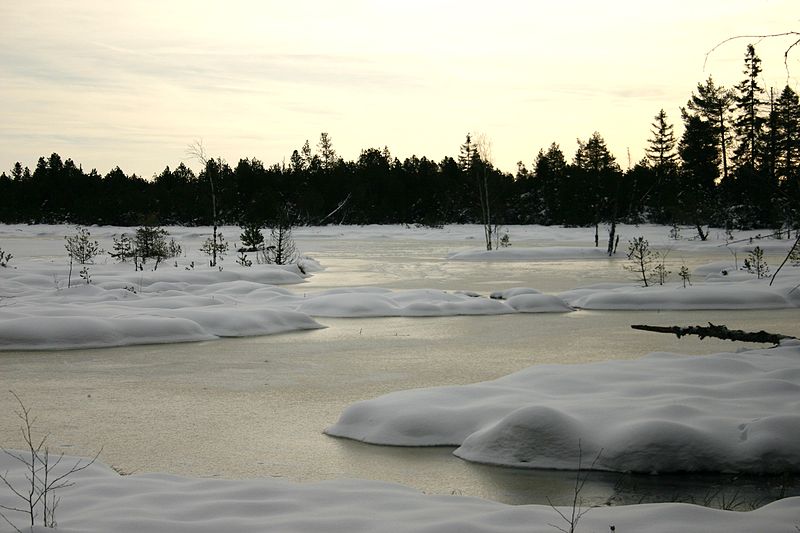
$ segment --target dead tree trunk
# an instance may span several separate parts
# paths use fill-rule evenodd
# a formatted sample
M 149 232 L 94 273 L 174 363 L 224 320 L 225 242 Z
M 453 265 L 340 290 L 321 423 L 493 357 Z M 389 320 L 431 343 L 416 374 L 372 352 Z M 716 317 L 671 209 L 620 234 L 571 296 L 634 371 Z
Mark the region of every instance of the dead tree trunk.
M 762 330 L 758 332 L 746 332 L 742 330 L 731 330 L 723 325 L 715 325 L 709 322 L 709 326 L 686 326 L 688 327 L 671 326 L 630 325 L 632 329 L 655 332 L 675 334 L 679 338 L 685 335 L 694 335 L 698 336 L 702 339 L 708 337 L 734 341 L 760 343 L 769 343 L 777 345 L 784 339 L 796 339 L 796 337 L 779 334 L 768 333 Z

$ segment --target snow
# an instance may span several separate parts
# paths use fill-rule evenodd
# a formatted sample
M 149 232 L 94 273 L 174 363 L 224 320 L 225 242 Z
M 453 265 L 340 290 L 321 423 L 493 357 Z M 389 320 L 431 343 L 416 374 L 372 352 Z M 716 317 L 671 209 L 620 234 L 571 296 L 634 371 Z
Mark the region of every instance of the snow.
M 725 262 L 697 266 L 693 273 L 693 285 L 684 288 L 678 281 L 645 288 L 634 282 L 577 287 L 557 294 L 545 294 L 533 287 L 514 287 L 491 291 L 488 297 L 467 287 L 450 290 L 420 288 L 401 290 L 376 287 L 343 287 L 326 291 L 303 291 L 281 288 L 300 284 L 325 267 L 308 256 L 301 260 L 302 270 L 296 265 L 255 265 L 249 269 L 232 263 L 220 269 L 206 267 L 206 259 L 197 252 L 162 263 L 156 271 L 149 263 L 144 271 L 134 271 L 129 264 L 109 264 L 105 255 L 102 264 L 90 265 L 91 285 L 86 285 L 74 269 L 70 288 L 61 239 L 74 230 L 63 226 L 2 226 L 0 236 L 13 238 L 15 256 L 9 268 L 0 269 L 0 350 L 79 348 L 209 340 L 222 337 L 262 335 L 325 327 L 314 318 L 344 318 L 491 315 L 517 313 L 567 313 L 577 309 L 639 310 L 646 309 L 778 309 L 800 307 L 800 269 L 788 267 L 774 286 Z M 469 249 L 448 254 L 445 261 L 524 262 L 530 264 L 576 260 L 599 260 L 622 272 L 624 253 L 610 259 L 602 248 L 585 246 L 586 230 L 532 227 L 513 228 L 512 234 L 536 240 L 535 246 L 515 246 L 492 251 Z M 324 244 L 324 238 L 374 239 L 473 240 L 476 226 L 449 226 L 441 230 L 395 226 L 337 227 L 303 229 Z M 683 241 L 668 244 L 661 237 L 661 246 L 689 251 L 720 249 L 720 242 Z M 171 228 L 188 249 L 203 239 L 203 233 L 194 229 Z M 131 230 L 123 228 L 90 228 L 108 249 L 110 237 Z M 765 250 L 781 251 L 787 249 L 791 241 L 753 240 Z M 621 228 L 620 233 L 635 231 L 647 234 L 656 242 L 655 230 L 667 233 L 660 227 Z M 740 255 L 754 246 L 746 242 L 731 245 Z
M 25 269 L 0 269 L 0 290 L 4 296 L 4 313 L 0 317 L 0 349 L 17 350 L 83 348 L 210 340 L 221 337 L 260 335 L 323 327 L 309 316 L 289 309 L 270 308 L 269 300 L 289 295 L 278 284 L 299 283 L 304 280 L 295 268 L 264 265 L 259 269 L 190 271 L 162 266 L 160 270 L 135 272 L 118 266 L 96 265 L 91 285 L 78 278 L 71 287 L 54 286 L 53 274 L 57 269 L 51 266 L 27 265 Z
M 326 430 L 328 434 L 377 444 L 407 446 L 459 445 L 454 453 L 463 459 L 480 463 L 529 468 L 575 468 L 579 462 L 597 458 L 594 468 L 622 472 L 716 471 L 760 474 L 800 471 L 800 367 L 800 342 L 792 340 L 779 348 L 695 357 L 658 352 L 634 361 L 611 361 L 580 365 L 538 365 L 493 381 L 469 385 L 402 391 L 354 404 L 345 410 L 338 422 Z
M 56 513 L 57 531 L 64 533 L 138 533 L 144 531 L 157 531 L 161 533 L 274 532 L 288 533 L 299 532 L 352 533 L 382 531 L 388 533 L 504 532 L 544 533 L 556 530 L 551 524 L 568 527 L 553 508 L 539 505 L 512 506 L 475 498 L 456 496 L 430 496 L 399 485 L 380 482 L 346 479 L 304 484 L 272 479 L 232 480 L 187 478 L 163 474 L 142 474 L 122 476 L 98 462 L 68 478 L 76 484 L 57 492 L 61 499 Z M 798 522 L 797 513 L 800 498 L 786 498 L 749 512 L 722 511 L 686 504 L 650 504 L 590 509 L 580 520 L 577 531 L 609 531 L 611 524 L 619 531 L 645 531 L 652 533 L 701 530 L 707 533 L 721 533 L 753 531 L 767 533 L 792 531 Z M 0 453 L 0 467 L 14 486 L 25 486 L 25 473 L 21 464 Z M 0 491 L 0 505 L 15 504 L 9 491 Z M 21 527 L 24 518 L 19 513 L 4 512 Z M 6 523 L 0 523 L 0 530 L 11 531 Z M 62 464 L 73 466 L 72 458 L 67 458 Z M 33 530 L 42 533 L 51 530 L 38 527 Z M 571 509 L 561 507 L 560 511 L 568 515 Z
M 558 294 L 560 297 L 574 307 L 586 309 L 632 310 L 651 309 L 672 310 L 695 309 L 777 309 L 797 307 L 800 303 L 800 295 L 793 291 L 795 285 L 783 281 L 773 287 L 768 286 L 768 280 L 756 280 L 746 278 L 740 282 L 697 283 L 693 286 L 684 288 L 680 285 L 675 283 L 646 288 L 628 285 L 612 287 L 588 288 L 577 289 Z
M 757 240 L 724 246 L 724 234 L 714 230 L 710 241 L 667 241 L 668 228 L 619 226 L 623 240 L 642 234 L 656 247 L 684 257 L 714 256 L 715 261 L 693 266 L 691 287 L 675 281 L 645 288 L 621 268 L 627 261 L 622 252 L 611 258 L 590 244 L 591 234 L 584 228 L 507 227 L 513 246 L 496 251 L 479 250 L 481 227 L 452 225 L 441 229 L 393 226 L 298 228 L 296 238 L 313 240 L 320 253 L 345 234 L 351 242 L 378 240 L 396 242 L 396 255 L 402 259 L 406 239 L 429 242 L 439 255 L 432 263 L 443 270 L 509 263 L 509 270 L 580 261 L 617 272 L 608 282 L 576 286 L 560 292 L 493 279 L 479 286 L 428 288 L 425 274 L 410 288 L 370 286 L 314 287 L 314 275 L 324 272 L 325 263 L 305 256 L 299 265 L 241 267 L 229 259 L 223 268 L 210 268 L 197 248 L 208 234 L 199 228 L 168 228 L 188 251 L 181 257 L 141 271 L 102 258 L 90 267 L 91 285 L 80 279 L 75 268 L 69 288 L 62 236 L 75 232 L 67 226 L 0 226 L 0 247 L 15 254 L 8 268 L 0 268 L 0 350 L 62 349 L 213 340 L 223 337 L 254 336 L 325 327 L 324 318 L 423 317 L 525 313 L 570 313 L 576 310 L 792 309 L 800 307 L 800 269 L 787 267 L 774 285 L 735 268 L 755 245 L 777 256 L 789 249 L 791 241 Z M 458 446 L 454 454 L 467 461 L 513 467 L 570 469 L 595 461 L 594 468 L 622 472 L 713 471 L 717 472 L 778 473 L 800 471 L 800 343 L 786 341 L 781 347 L 700 356 L 654 353 L 632 361 L 609 361 L 579 365 L 538 365 L 483 383 L 394 392 L 350 405 L 326 433 L 371 443 L 404 446 Z M 60 531 L 376 531 L 552 531 L 561 519 L 550 506 L 509 506 L 474 498 L 429 496 L 398 485 L 346 479 L 300 485 L 272 479 L 243 480 L 195 479 L 155 473 L 122 477 L 99 462 L 74 476 L 75 486 L 62 490 L 58 519 Z M 788 531 L 797 528 L 799 498 L 789 498 L 743 514 L 679 504 L 662 504 L 592 509 L 582 520 L 580 530 L 606 532 L 613 523 L 619 531 Z M 25 483 L 19 463 L 0 453 L 0 468 L 15 483 Z M 91 235 L 109 249 L 111 236 L 130 229 L 93 227 Z M 368 248 L 352 250 L 353 261 L 370 262 Z M 0 506 L 13 503 L 8 490 L 0 490 Z

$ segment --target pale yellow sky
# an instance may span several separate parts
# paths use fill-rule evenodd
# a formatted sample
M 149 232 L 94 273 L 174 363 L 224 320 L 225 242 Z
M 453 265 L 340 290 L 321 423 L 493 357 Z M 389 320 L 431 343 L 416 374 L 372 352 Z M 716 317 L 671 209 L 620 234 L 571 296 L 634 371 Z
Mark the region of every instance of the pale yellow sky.
M 634 162 L 642 158 L 653 116 L 663 107 L 679 131 L 679 110 L 697 84 L 710 75 L 729 87 L 740 80 L 746 40 L 731 42 L 713 54 L 703 70 L 705 52 L 727 36 L 800 30 L 800 11 L 795 0 L 626 1 L 606 2 L 568 0 L 556 2 L 416 0 L 272 1 L 171 1 L 27 0 L 0 4 L 4 40 L 0 52 L 0 168 L 7 171 L 17 160 L 33 168 L 38 157 L 55 151 L 103 174 L 117 164 L 127 172 L 149 177 L 184 160 L 187 143 L 201 138 L 210 153 L 234 164 L 242 157 L 256 157 L 269 165 L 287 158 L 308 139 L 314 147 L 321 131 L 328 131 L 340 156 L 354 160 L 363 148 L 387 146 L 401 159 L 414 154 L 436 159 L 456 154 L 467 132 L 483 132 L 492 141 L 496 165 L 511 173 L 520 159 L 529 166 L 539 149 L 557 141 L 569 158 L 574 153 L 576 140 L 600 131 L 624 168 L 629 147 Z M 791 41 L 769 40 L 756 45 L 764 64 L 764 85 L 781 89 L 787 80 L 782 51 Z M 788 81 L 798 91 L 800 48 L 791 60 L 795 76 Z

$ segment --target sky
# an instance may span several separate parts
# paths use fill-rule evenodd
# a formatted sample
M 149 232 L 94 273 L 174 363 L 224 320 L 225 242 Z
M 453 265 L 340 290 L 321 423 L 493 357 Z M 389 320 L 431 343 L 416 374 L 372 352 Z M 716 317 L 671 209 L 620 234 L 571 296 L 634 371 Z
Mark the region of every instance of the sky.
M 3 40 L 0 46 L 0 171 L 8 171 L 17 160 L 33 169 L 38 158 L 55 152 L 103 175 L 115 166 L 147 178 L 183 161 L 198 169 L 186 154 L 187 145 L 200 139 L 209 154 L 235 164 L 241 158 L 256 158 L 268 165 L 285 161 L 308 140 L 314 149 L 322 132 L 328 132 L 340 157 L 354 161 L 362 149 L 385 146 L 399 159 L 414 155 L 436 159 L 456 155 L 468 132 L 490 140 L 493 163 L 503 170 L 514 173 L 518 160 L 530 167 L 538 151 L 556 141 L 570 160 L 580 140 L 599 131 L 623 168 L 642 159 L 654 116 L 663 108 L 680 135 L 680 111 L 699 82 L 710 76 L 728 88 L 741 80 L 746 39 L 730 41 L 706 57 L 706 53 L 728 37 L 800 31 L 800 8 L 795 0 L 558 1 L 475 0 L 222 0 L 69 0 L 0 1 Z M 753 40 L 764 67 L 763 85 L 779 90 L 787 83 L 800 93 L 800 48 L 789 59 L 789 75 L 782 58 L 790 39 Z

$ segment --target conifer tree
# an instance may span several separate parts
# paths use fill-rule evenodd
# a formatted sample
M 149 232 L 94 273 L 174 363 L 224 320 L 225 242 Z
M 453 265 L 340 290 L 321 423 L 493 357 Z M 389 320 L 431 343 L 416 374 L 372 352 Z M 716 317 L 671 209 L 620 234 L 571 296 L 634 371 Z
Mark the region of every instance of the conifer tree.
M 694 225 L 701 240 L 706 240 L 708 234 L 703 229 L 703 225 L 709 223 L 712 214 L 713 198 L 716 180 L 719 176 L 719 153 L 717 149 L 717 138 L 715 129 L 712 123 L 695 114 L 689 114 L 684 110 L 683 116 L 685 129 L 680 141 L 678 151 L 681 160 L 679 204 L 682 215 Z
M 706 82 L 697 85 L 697 94 L 693 93 L 687 104 L 687 109 L 698 115 L 711 124 L 717 138 L 717 146 L 722 166 L 722 180 L 727 182 L 728 174 L 728 152 L 730 144 L 729 125 L 733 102 L 733 92 L 723 87 L 715 85 L 713 79 L 710 75 Z
M 664 109 L 661 109 L 658 114 L 654 117 L 655 121 L 651 125 L 651 137 L 648 141 L 648 146 L 645 151 L 652 165 L 658 169 L 663 170 L 674 165 L 676 158 L 674 151 L 676 144 L 673 125 L 667 123 L 667 117 Z
M 323 170 L 331 170 L 336 162 L 336 153 L 333 147 L 332 141 L 328 133 L 324 132 L 320 134 L 320 140 L 317 146 L 318 147 L 321 166 Z
M 762 71 L 760 58 L 756 54 L 754 46 L 750 43 L 746 49 L 744 74 L 745 78 L 735 88 L 734 98 L 737 115 L 735 122 L 735 131 L 738 144 L 734 153 L 736 162 L 740 166 L 746 165 L 752 169 L 756 169 L 756 162 L 759 155 L 761 135 L 765 120 L 761 113 L 761 107 L 764 103 L 764 90 L 759 84 L 759 78 Z
M 776 126 L 779 150 L 777 160 L 776 172 L 779 179 L 783 184 L 797 183 L 800 169 L 800 100 L 796 92 L 786 85 L 776 103 Z

